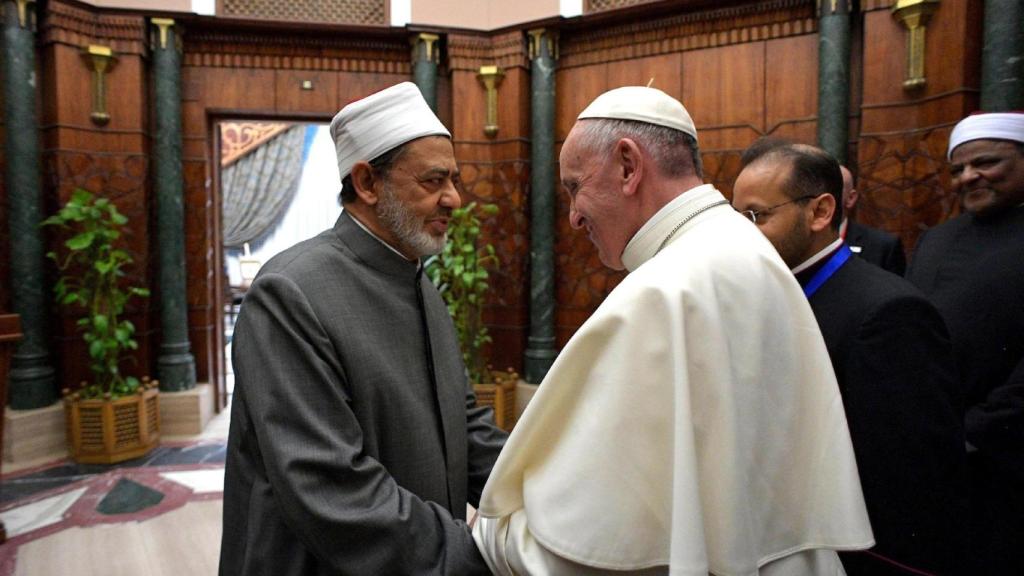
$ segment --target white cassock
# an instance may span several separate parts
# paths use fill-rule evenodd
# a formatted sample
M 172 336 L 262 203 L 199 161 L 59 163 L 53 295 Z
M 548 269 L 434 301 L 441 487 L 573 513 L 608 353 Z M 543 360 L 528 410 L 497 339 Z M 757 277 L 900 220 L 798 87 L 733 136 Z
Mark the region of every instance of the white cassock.
M 838 387 L 818 325 L 796 280 L 764 236 L 726 203 L 714 186 L 704 185 L 687 191 L 656 214 L 629 242 L 622 259 L 630 272 L 560 353 L 497 460 L 482 498 L 473 536 L 495 574 L 607 574 L 617 572 L 684 575 L 844 574 L 835 550 L 864 549 L 874 545 Z

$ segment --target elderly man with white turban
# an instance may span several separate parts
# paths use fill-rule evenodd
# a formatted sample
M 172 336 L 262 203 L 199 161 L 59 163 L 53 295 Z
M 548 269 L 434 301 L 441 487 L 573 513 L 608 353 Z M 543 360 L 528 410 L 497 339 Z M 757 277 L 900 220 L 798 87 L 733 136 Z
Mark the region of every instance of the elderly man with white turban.
M 702 183 L 696 128 L 680 102 L 654 88 L 624 87 L 602 94 L 579 115 L 560 152 L 560 178 L 569 201 L 571 226 L 586 230 L 605 266 L 630 272 L 565 346 L 520 420 L 487 483 L 473 535 L 496 574 L 647 575 L 836 575 L 844 573 L 835 550 L 864 549 L 873 543 L 842 402 L 822 335 L 801 289 L 771 244 L 711 185 Z
M 978 562 L 972 574 L 1024 574 L 1024 113 L 979 113 L 965 118 L 952 130 L 948 150 L 953 184 L 961 198 L 963 214 L 929 230 L 920 238 L 906 277 L 932 299 L 941 312 L 949 328 L 960 365 L 966 411 L 965 429 L 972 486 L 972 548 L 968 557 Z
M 235 384 L 225 477 L 223 535 L 220 568 L 221 575 L 434 574 L 487 574 L 465 519 L 467 503 L 476 504 L 506 435 L 494 426 L 491 410 L 477 408 L 463 365 L 450 316 L 437 291 L 423 274 L 422 257 L 442 251 L 452 210 L 460 205 L 457 168 L 450 136 L 412 83 L 401 83 L 344 107 L 331 122 L 341 176 L 343 211 L 334 228 L 285 251 L 265 264 L 249 290 L 233 335 Z

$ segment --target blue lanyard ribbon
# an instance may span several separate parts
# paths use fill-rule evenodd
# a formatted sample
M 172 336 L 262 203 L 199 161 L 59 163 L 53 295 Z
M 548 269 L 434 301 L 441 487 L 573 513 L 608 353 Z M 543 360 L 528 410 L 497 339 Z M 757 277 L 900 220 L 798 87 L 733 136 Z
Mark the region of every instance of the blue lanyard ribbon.
M 844 242 L 837 251 L 829 259 L 822 268 L 818 270 L 810 280 L 803 288 L 804 293 L 808 298 L 818 290 L 851 256 L 852 252 Z

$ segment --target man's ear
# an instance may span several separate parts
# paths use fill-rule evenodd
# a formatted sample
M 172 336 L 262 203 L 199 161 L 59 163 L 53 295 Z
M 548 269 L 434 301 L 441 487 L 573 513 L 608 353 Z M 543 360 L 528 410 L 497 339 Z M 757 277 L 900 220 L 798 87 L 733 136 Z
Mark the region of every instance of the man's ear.
M 367 161 L 359 161 L 353 165 L 351 173 L 351 179 L 358 198 L 365 204 L 371 206 L 376 204 L 379 199 L 377 186 L 379 181 L 372 166 Z
M 836 208 L 836 200 L 834 195 L 825 193 L 811 200 L 812 208 L 812 219 L 810 225 L 812 231 L 819 232 L 831 226 L 831 222 Z
M 644 158 L 638 145 L 631 138 L 621 138 L 616 144 L 613 159 L 618 165 L 622 194 L 629 196 L 635 194 L 644 170 Z

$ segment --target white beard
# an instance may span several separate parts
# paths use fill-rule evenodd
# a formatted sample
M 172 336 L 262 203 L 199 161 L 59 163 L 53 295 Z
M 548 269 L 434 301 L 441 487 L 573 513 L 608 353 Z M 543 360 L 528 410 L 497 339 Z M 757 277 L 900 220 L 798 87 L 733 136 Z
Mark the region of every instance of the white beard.
M 376 211 L 379 220 L 402 244 L 412 250 L 416 258 L 438 254 L 443 250 L 447 240 L 447 234 L 437 237 L 424 230 L 425 218 L 420 218 L 410 209 L 397 199 L 390 186 L 385 185 L 380 196 Z

